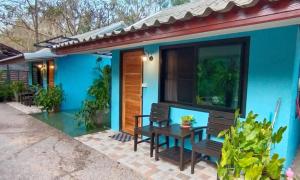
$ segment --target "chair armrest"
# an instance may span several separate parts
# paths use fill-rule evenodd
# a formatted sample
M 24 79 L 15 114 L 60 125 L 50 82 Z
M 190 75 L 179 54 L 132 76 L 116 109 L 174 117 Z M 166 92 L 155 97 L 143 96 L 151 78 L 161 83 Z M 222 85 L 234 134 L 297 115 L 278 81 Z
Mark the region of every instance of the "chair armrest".
M 195 135 L 197 135 L 198 133 L 199 137 L 199 141 L 203 139 L 202 138 L 203 130 L 207 128 L 207 126 L 200 126 L 202 127 L 198 127 L 192 128 L 191 132 L 192 131 L 191 136 L 191 140 L 192 146 L 195 142 Z
M 150 115 L 137 115 L 133 116 L 135 117 L 135 128 L 139 127 L 138 126 L 138 123 L 139 119 L 146 117 L 150 117 Z

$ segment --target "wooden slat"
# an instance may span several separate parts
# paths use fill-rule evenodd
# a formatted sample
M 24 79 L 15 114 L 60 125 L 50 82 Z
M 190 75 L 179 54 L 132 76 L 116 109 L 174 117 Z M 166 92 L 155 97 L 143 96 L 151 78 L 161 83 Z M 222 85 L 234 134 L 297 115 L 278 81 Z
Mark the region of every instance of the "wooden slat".
M 143 50 L 138 50 L 136 51 L 124 52 L 122 56 L 122 130 L 127 133 L 133 134 L 134 128 L 134 115 L 141 115 L 142 105 L 142 69 L 143 67 L 141 58 L 143 54 Z

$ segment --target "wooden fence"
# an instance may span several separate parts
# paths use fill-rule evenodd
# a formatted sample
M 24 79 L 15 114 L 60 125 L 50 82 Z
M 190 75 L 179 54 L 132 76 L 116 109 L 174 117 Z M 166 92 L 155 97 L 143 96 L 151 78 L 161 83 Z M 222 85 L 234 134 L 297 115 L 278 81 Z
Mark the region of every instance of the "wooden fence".
M 13 70 L 8 70 L 10 71 L 5 70 L 1 70 L 3 71 L 0 71 L 0 84 L 4 83 L 5 82 L 22 81 L 27 85 L 28 83 L 29 71 Z

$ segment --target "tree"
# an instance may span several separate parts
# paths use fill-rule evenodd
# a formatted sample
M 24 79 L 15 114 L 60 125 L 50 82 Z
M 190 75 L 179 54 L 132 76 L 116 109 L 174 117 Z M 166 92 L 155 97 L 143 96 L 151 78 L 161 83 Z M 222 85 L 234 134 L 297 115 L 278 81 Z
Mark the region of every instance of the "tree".
M 2 0 L 0 3 L 0 40 L 13 47 L 21 51 L 30 51 L 34 50 L 33 44 L 43 40 L 55 37 L 59 35 L 72 36 L 79 34 L 109 25 L 115 22 L 124 21 L 128 26 L 152 14 L 170 6 L 181 4 L 190 1 L 188 0 L 50 0 L 52 1 L 44 0 Z

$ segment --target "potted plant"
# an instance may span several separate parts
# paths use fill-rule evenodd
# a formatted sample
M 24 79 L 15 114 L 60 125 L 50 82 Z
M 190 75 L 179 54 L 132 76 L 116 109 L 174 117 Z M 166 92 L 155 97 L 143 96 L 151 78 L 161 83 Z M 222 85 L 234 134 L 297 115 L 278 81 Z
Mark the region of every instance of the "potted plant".
M 38 90 L 38 91 L 34 99 L 37 105 L 40 106 L 42 111 L 51 112 L 57 112 L 60 110 L 60 106 L 64 98 L 63 97 L 63 92 L 60 86 L 56 86 L 54 87 L 50 87 L 47 89 L 42 88 Z
M 110 94 L 111 72 L 111 66 L 107 65 L 101 69 L 98 65 L 96 69 L 97 69 L 99 73 L 99 78 L 95 79 L 91 87 L 89 88 L 88 93 L 89 96 L 87 100 L 84 101 L 81 109 L 76 115 L 76 117 L 79 122 L 79 123 L 84 122 L 87 127 L 93 127 L 102 125 L 107 126 L 109 126 L 110 110 Z
M 191 128 L 193 123 L 194 123 L 195 120 L 193 116 L 191 115 L 185 115 L 187 116 L 182 116 L 181 119 L 181 127 L 184 128 Z
M 236 113 L 236 121 L 235 126 L 230 128 L 230 130 L 224 131 L 219 134 L 219 137 L 225 137 L 222 150 L 222 156 L 220 161 L 218 164 L 218 175 L 220 179 L 271 179 L 280 179 L 285 159 L 279 157 L 276 153 L 271 156 L 271 148 L 275 144 L 279 143 L 286 128 L 287 127 L 280 127 L 277 131 L 273 132 L 273 123 L 265 119 L 262 121 L 256 121 L 258 115 L 250 111 L 245 120 L 241 120 Z
M 11 88 L 12 90 L 14 95 L 15 101 L 19 102 L 19 94 L 25 90 L 25 85 L 23 81 L 14 81 L 13 83 L 12 81 Z

